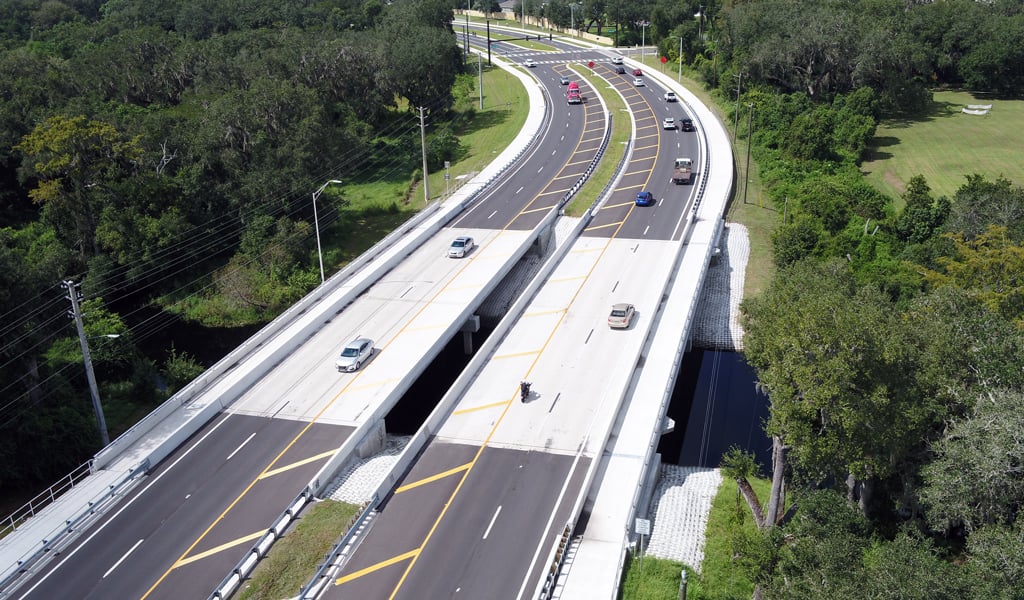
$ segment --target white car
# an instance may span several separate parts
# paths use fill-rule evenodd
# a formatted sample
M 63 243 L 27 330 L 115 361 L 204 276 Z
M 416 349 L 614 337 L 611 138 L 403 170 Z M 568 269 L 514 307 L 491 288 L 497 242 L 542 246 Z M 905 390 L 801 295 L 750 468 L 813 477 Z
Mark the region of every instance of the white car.
M 531 58 L 525 60 L 524 65 L 531 68 L 536 67 L 537 63 Z
M 673 91 L 669 91 L 665 93 L 663 97 L 665 102 L 677 102 L 677 98 Z
M 346 345 L 336 361 L 336 367 L 339 372 L 352 372 L 356 371 L 372 356 L 374 349 L 373 344 L 373 340 L 366 338 L 356 338 Z
M 643 78 L 641 77 L 638 77 L 634 78 L 633 83 L 635 87 L 641 87 L 645 86 L 645 83 Z
M 635 307 L 631 304 L 627 303 L 618 303 L 613 305 L 608 318 L 608 324 L 610 328 L 625 329 L 629 328 L 636 313 Z
M 675 130 L 676 128 L 676 123 L 674 117 L 664 117 L 662 125 L 663 129 L 670 130 L 668 129 Z
M 623 58 L 620 56 L 615 56 L 611 59 L 612 64 L 619 65 L 623 64 Z
M 474 238 L 467 236 L 461 236 L 454 239 L 449 247 L 448 253 L 448 257 L 453 258 L 463 258 L 472 251 L 475 246 Z

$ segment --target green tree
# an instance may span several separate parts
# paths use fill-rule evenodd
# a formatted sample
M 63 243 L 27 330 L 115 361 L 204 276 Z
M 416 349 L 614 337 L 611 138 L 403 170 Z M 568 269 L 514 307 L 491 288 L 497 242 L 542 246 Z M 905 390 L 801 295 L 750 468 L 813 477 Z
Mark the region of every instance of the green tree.
M 908 183 L 907 188 L 902 197 L 905 205 L 896 222 L 896 234 L 903 241 L 910 243 L 921 243 L 931 238 L 939 228 L 944 225 L 949 214 L 950 208 L 950 202 L 944 196 L 937 201 L 932 198 L 929 187 L 922 175 L 915 175 Z
M 416 21 L 413 16 L 392 10 L 381 26 L 378 64 L 379 68 L 378 78 L 383 88 L 409 100 L 411 106 L 445 110 L 451 107 L 453 100 L 451 89 L 457 75 L 462 69 L 462 53 L 448 27 L 443 29 Z M 450 8 L 448 18 L 452 19 Z
M 989 308 L 1020 324 L 1024 324 L 1024 283 L 1018 275 L 1024 271 L 1024 244 L 1014 242 L 1008 235 L 1005 227 L 993 225 L 972 240 L 957 234 L 947 234 L 954 245 L 953 255 L 936 259 L 940 266 L 939 270 L 923 269 L 925 281 L 933 287 L 953 286 L 966 290 Z
M 1024 504 L 1024 474 L 1021 469 L 1024 459 L 1024 392 L 999 389 L 978 393 L 973 412 L 966 418 L 954 420 L 943 437 L 933 447 L 936 458 L 923 469 L 924 486 L 921 492 L 929 523 L 939 531 L 962 525 L 969 533 L 989 524 L 1012 526 Z
M 137 139 L 126 139 L 111 125 L 98 121 L 91 121 L 82 116 L 70 118 L 55 116 L 35 127 L 16 148 L 24 154 L 24 176 L 34 178 L 37 186 L 29 192 L 30 198 L 43 206 L 43 216 L 69 248 L 78 248 L 82 259 L 97 255 L 99 250 L 94 237 L 99 214 L 109 199 L 107 185 L 131 172 L 142 156 Z
M 968 551 L 970 558 L 966 566 L 973 589 L 972 597 L 999 600 L 1018 600 L 1021 596 L 1020 583 L 1024 578 L 1024 554 L 1021 550 L 1024 539 L 1024 515 L 1019 514 L 1012 526 L 988 525 L 973 532 L 968 539 Z
M 953 198 L 947 227 L 948 231 L 961 234 L 968 240 L 980 235 L 991 225 L 1003 226 L 1012 240 L 1019 242 L 1024 240 L 1024 187 L 1014 185 L 1002 176 L 994 181 L 989 181 L 983 176 L 974 174 L 967 176 L 967 182 L 959 188 Z
M 888 300 L 872 286 L 859 287 L 845 261 L 814 262 L 802 261 L 780 271 L 764 295 L 743 303 L 746 355 L 771 397 L 768 433 L 781 439 L 790 448 L 789 461 L 800 480 L 818 483 L 832 479 L 846 482 L 848 497 L 858 500 L 865 513 L 872 509 L 875 482 L 893 476 L 911 459 L 923 433 L 933 426 L 940 411 L 930 400 L 919 396 L 904 376 L 915 368 L 901 323 Z
M 822 234 L 820 224 L 808 215 L 798 215 L 791 223 L 782 225 L 773 232 L 771 237 L 774 263 L 779 267 L 789 266 L 803 259 L 814 255 L 821 240 Z

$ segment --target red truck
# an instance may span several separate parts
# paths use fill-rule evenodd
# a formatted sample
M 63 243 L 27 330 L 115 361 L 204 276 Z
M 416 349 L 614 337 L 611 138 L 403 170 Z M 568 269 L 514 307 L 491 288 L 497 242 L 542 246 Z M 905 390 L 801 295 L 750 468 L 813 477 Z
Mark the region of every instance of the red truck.
M 581 95 L 578 83 L 574 82 L 570 82 L 567 88 L 566 95 L 568 104 L 582 104 L 582 95 Z

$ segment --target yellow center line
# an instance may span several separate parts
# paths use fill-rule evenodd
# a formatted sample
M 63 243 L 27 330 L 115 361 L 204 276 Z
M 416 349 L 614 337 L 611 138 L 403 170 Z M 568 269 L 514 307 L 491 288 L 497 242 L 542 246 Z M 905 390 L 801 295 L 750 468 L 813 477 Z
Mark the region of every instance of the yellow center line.
M 625 220 L 619 221 L 602 225 L 597 225 L 585 228 L 585 231 L 592 231 L 606 228 L 611 227 L 616 227 L 623 224 Z
M 340 585 L 363 576 L 367 574 L 416 556 L 420 551 L 420 549 L 415 549 L 405 553 L 380 562 L 345 576 L 340 577 L 335 580 L 335 585 Z
M 458 410 L 452 412 L 452 415 L 460 415 L 472 412 L 494 408 L 502 406 L 508 403 L 510 401 L 501 401 L 492 403 L 469 408 L 462 409 Z
M 332 456 L 337 450 L 331 450 L 290 464 L 270 471 L 266 471 L 258 478 L 262 480 L 289 470 Z
M 447 477 L 465 470 L 470 467 L 470 462 L 462 465 L 434 475 L 429 476 L 408 484 L 401 486 L 395 490 L 395 495 Z
M 533 317 L 544 316 L 554 314 L 559 314 L 565 312 L 569 307 L 564 308 L 553 309 L 542 311 L 532 312 L 523 314 L 524 317 Z M 559 282 L 572 281 L 582 279 L 582 277 L 574 277 L 572 278 L 564 278 L 556 281 Z M 556 280 L 549 280 L 551 282 L 555 284 Z
M 220 552 L 257 539 L 267 532 L 263 530 L 236 539 L 211 549 L 186 558 L 181 559 L 175 564 L 173 568 L 183 566 Z
M 529 350 L 531 351 L 526 351 L 501 355 L 497 355 L 493 356 L 491 360 L 505 359 L 510 358 L 516 358 L 525 356 L 529 356 L 541 352 L 538 350 Z

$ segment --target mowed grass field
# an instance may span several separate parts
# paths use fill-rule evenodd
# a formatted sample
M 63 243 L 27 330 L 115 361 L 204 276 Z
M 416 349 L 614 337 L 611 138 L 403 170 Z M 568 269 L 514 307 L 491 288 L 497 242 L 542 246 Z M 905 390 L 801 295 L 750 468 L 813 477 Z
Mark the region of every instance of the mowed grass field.
M 1024 157 L 1024 100 L 991 100 L 960 91 L 942 91 L 934 93 L 932 109 L 926 116 L 904 120 L 888 120 L 878 126 L 873 147 L 862 166 L 868 180 L 881 191 L 893 197 L 900 208 L 898 199 L 910 178 L 918 174 L 923 175 L 935 196 L 944 195 L 951 197 L 964 183 L 966 175 L 980 174 L 991 180 L 1003 176 L 1018 185 L 1024 185 L 1024 168 L 1021 164 Z M 993 105 L 988 115 L 962 114 L 961 109 L 969 104 Z

